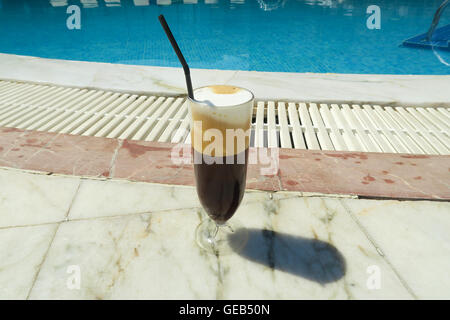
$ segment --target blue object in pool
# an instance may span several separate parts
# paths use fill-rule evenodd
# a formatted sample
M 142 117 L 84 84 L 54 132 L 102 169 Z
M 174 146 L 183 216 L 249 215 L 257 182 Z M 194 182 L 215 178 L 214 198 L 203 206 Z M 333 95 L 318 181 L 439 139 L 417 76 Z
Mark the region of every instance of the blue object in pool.
M 411 38 L 404 41 L 403 44 L 405 46 L 425 48 L 439 48 L 445 50 L 450 50 L 450 24 L 443 27 L 436 29 L 433 34 L 431 40 L 426 40 L 427 33 L 422 34 Z

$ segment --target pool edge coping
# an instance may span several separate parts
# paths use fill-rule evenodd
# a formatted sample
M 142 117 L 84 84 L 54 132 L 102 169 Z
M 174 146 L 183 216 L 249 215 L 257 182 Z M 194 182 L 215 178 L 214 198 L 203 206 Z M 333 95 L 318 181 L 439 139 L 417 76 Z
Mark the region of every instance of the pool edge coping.
M 232 84 L 250 89 L 258 100 L 293 101 L 331 103 L 363 104 L 365 103 L 396 106 L 450 106 L 450 75 L 390 75 L 368 74 L 334 74 L 267 72 L 231 70 L 190 69 L 194 87 L 198 87 L 209 84 Z M 144 66 L 51 59 L 0 53 L 0 79 L 14 81 L 22 81 L 66 86 L 151 95 L 186 96 L 184 77 L 182 68 Z

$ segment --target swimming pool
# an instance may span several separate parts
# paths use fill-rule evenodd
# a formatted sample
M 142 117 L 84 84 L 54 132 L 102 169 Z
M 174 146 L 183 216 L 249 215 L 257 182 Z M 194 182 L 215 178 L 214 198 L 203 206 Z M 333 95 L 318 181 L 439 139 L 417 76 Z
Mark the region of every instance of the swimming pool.
M 191 67 L 195 68 L 292 72 L 383 74 L 450 74 L 450 51 L 399 47 L 403 40 L 427 31 L 435 11 L 442 1 L 438 0 L 281 0 L 136 0 L 83 0 L 77 1 L 55 0 L 0 0 L 0 52 L 49 58 L 144 65 L 179 67 L 179 63 L 157 19 L 158 14 L 164 14 Z M 72 15 L 65 12 L 70 5 L 79 5 L 81 29 L 68 29 L 66 20 Z M 371 14 L 367 13 L 367 8 L 375 3 L 380 9 L 380 29 L 369 29 L 366 23 Z M 450 23 L 450 7 L 443 13 L 439 27 Z

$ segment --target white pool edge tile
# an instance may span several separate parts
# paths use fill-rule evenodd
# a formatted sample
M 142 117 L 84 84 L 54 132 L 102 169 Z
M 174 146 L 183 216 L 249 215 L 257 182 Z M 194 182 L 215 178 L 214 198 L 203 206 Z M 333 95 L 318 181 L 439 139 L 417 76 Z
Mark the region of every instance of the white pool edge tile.
M 384 105 L 421 106 L 450 106 L 450 75 L 403 75 L 304 73 L 268 72 L 229 70 L 191 69 L 194 88 L 209 84 L 231 84 L 246 87 L 252 91 L 257 99 L 314 102 L 371 103 Z M 0 53 L 0 79 L 9 80 L 48 83 L 66 86 L 96 88 L 103 90 L 124 91 L 131 93 L 169 95 L 186 95 L 183 72 L 181 68 L 143 66 L 64 60 L 49 59 Z

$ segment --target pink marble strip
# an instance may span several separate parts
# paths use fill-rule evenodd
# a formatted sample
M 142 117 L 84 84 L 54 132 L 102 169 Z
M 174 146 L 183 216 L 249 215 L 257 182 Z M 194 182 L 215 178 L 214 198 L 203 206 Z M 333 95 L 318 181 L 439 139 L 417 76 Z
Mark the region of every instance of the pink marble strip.
M 450 156 L 443 156 L 327 151 L 279 149 L 279 172 L 267 174 L 268 165 L 258 164 L 250 164 L 248 169 L 247 188 L 252 189 L 274 191 L 282 190 L 323 193 L 328 194 L 345 194 L 372 197 L 414 199 L 450 199 Z M 7 167 L 80 176 L 103 177 L 158 183 L 182 185 L 194 185 L 194 176 L 189 145 L 178 145 L 166 143 L 121 140 L 22 130 L 11 128 L 0 128 L 0 166 Z M 252 149 L 250 153 L 257 154 L 260 150 Z M 182 163 L 184 158 L 189 163 Z
M 300 190 L 327 193 L 346 194 L 371 197 L 406 199 L 450 199 L 450 156 L 373 153 L 324 151 L 291 150 L 283 150 L 280 156 L 280 173 L 283 190 Z
M 25 131 L 13 128 L 0 128 L 0 166 L 11 167 L 21 169 L 41 171 L 80 176 L 109 176 L 109 171 L 114 153 L 120 143 L 118 140 L 97 138 L 53 133 L 33 131 Z

